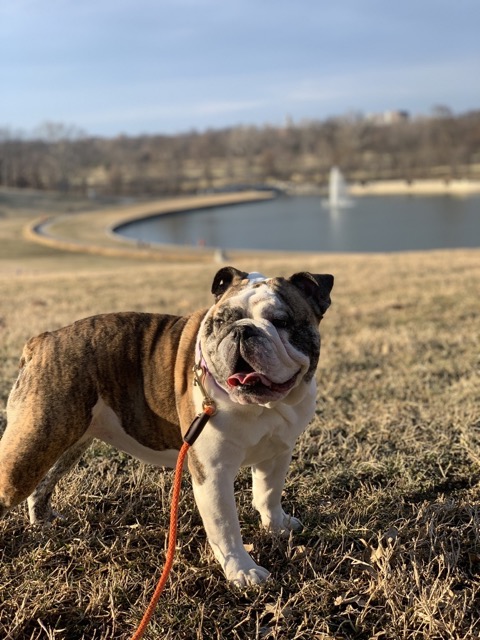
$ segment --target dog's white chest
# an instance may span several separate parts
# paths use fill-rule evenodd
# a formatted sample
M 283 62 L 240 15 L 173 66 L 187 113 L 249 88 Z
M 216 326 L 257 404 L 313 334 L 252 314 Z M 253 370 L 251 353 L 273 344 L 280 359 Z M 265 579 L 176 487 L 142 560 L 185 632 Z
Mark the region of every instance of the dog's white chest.
M 316 393 L 315 381 L 313 379 L 304 390 L 301 402 L 291 405 L 280 403 L 273 407 L 265 407 L 238 405 L 228 400 L 218 402 L 218 412 L 209 422 L 195 444 L 195 448 L 203 462 L 209 459 L 226 465 L 234 458 L 240 466 L 250 466 L 292 450 L 299 435 L 304 431 L 314 414 Z M 200 407 L 202 398 L 201 392 L 195 387 L 193 397 Z

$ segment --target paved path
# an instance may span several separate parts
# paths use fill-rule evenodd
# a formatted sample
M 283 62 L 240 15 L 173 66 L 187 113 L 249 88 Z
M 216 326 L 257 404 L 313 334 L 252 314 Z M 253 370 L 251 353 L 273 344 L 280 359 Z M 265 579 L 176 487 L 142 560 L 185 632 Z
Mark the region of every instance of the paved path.
M 69 251 L 94 254 L 163 260 L 192 260 L 211 261 L 219 251 L 212 248 L 192 247 L 169 245 L 152 245 L 127 239 L 112 231 L 120 225 L 137 219 L 169 213 L 270 199 L 274 196 L 272 192 L 264 191 L 246 191 L 237 193 L 215 194 L 163 199 L 107 209 L 39 218 L 30 223 L 24 230 L 24 236 L 29 240 L 60 249 Z

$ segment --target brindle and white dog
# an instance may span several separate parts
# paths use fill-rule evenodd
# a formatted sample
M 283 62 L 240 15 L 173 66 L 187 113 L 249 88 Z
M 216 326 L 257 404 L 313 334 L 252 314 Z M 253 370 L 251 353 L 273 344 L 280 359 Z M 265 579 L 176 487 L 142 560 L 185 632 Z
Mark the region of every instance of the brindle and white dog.
M 32 338 L 24 348 L 18 377 L 9 397 L 7 408 L 8 425 L 0 443 L 0 516 L 28 497 L 30 522 L 49 521 L 54 515 L 49 501 L 56 482 L 71 468 L 95 437 L 111 444 L 141 460 L 162 467 L 174 467 L 183 437 L 193 419 L 202 409 L 202 387 L 194 384 L 193 367 L 202 367 L 205 390 L 214 400 L 218 409 L 187 455 L 196 502 L 211 546 L 228 579 L 239 585 L 263 582 L 270 573 L 255 563 L 243 547 L 234 496 L 234 479 L 241 465 L 251 466 L 253 477 L 253 502 L 265 527 L 282 532 L 301 528 L 301 522 L 282 511 L 281 494 L 295 441 L 313 417 L 316 397 L 315 372 L 320 352 L 319 322 L 329 306 L 333 276 L 297 273 L 289 278 L 267 278 L 225 266 L 216 275 L 211 288 L 216 300 L 212 307 L 184 317 L 133 312 L 98 315 Z

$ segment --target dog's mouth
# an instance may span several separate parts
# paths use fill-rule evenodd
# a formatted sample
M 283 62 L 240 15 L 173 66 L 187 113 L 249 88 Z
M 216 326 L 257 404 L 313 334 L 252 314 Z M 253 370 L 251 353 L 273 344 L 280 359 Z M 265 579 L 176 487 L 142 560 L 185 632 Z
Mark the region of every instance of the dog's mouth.
M 298 373 L 296 373 L 288 380 L 282 383 L 275 383 L 267 376 L 259 372 L 255 371 L 253 367 L 240 356 L 235 367 L 235 372 L 228 377 L 227 383 L 230 388 L 237 388 L 241 391 L 257 393 L 264 391 L 269 391 L 275 393 L 287 393 L 293 386 L 297 377 Z

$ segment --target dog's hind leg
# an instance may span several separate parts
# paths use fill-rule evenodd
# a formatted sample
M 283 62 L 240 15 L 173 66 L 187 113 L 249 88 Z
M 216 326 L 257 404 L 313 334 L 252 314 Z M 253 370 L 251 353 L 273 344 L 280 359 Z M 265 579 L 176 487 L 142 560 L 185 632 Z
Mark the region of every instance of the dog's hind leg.
M 13 392 L 7 405 L 7 426 L 0 442 L 0 517 L 33 494 L 29 504 L 31 521 L 50 519 L 51 515 L 49 499 L 56 481 L 75 463 L 91 441 L 87 434 L 88 420 L 83 416 L 75 421 L 71 418 L 79 412 L 65 410 L 42 403 L 26 403 Z M 69 421 L 70 427 L 64 427 Z
M 49 499 L 56 481 L 76 462 L 87 446 L 86 442 L 90 437 L 87 432 L 92 420 L 92 410 L 98 397 L 93 374 L 83 359 L 87 348 L 85 341 L 77 343 L 72 335 L 60 332 L 45 333 L 32 339 L 25 345 L 20 363 L 19 374 L 7 401 L 7 426 L 0 442 L 0 516 L 32 495 L 29 502 L 30 516 L 33 521 L 48 519 L 52 515 L 49 505 Z
M 30 433 L 30 439 L 23 439 L 13 425 L 9 425 L 0 442 L 0 518 L 8 511 L 28 498 L 29 512 L 31 522 L 47 521 L 54 517 L 50 507 L 50 497 L 57 481 L 75 464 L 92 441 L 90 437 L 82 437 L 72 444 L 68 442 L 63 445 L 54 439 L 42 440 L 35 438 L 35 434 Z
M 30 523 L 49 522 L 59 515 L 57 512 L 53 511 L 50 502 L 51 496 L 57 483 L 79 460 L 91 443 L 94 438 L 87 438 L 77 442 L 64 452 L 40 483 L 36 487 L 32 494 L 27 498 Z

